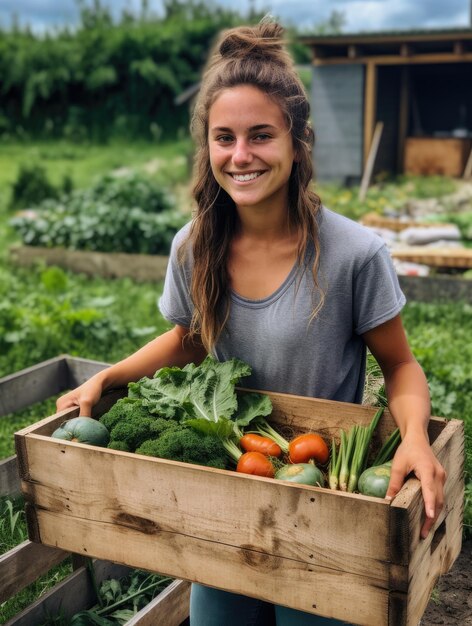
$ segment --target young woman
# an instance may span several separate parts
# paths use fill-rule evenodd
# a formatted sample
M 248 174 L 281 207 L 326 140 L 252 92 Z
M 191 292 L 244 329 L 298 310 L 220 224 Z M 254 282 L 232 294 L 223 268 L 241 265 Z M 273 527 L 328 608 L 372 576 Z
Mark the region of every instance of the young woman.
M 79 405 L 81 415 L 88 415 L 104 390 L 152 375 L 160 367 L 201 361 L 209 351 L 222 361 L 236 356 L 252 366 L 252 374 L 243 384 L 248 387 L 356 403 L 362 402 L 367 348 L 373 353 L 383 371 L 390 409 L 403 437 L 394 459 L 387 497 L 393 498 L 411 471 L 421 480 L 426 515 L 421 534 L 425 538 L 443 506 L 444 471 L 430 449 L 427 433 L 430 405 L 427 382 L 408 345 L 399 313 L 405 302 L 383 240 L 357 224 L 323 207 L 311 186 L 313 132 L 309 124 L 309 106 L 305 92 L 282 41 L 282 29 L 275 23 L 262 23 L 255 28 L 243 27 L 224 32 L 208 62 L 191 124 L 197 145 L 194 193 L 197 207 L 192 221 L 174 239 L 160 309 L 174 327 L 122 361 L 105 370 L 58 400 L 58 410 Z M 196 585 L 192 587 L 191 626 L 268 625 L 267 605 L 256 600 Z M 277 626 L 336 624 L 331 620 L 275 606 Z

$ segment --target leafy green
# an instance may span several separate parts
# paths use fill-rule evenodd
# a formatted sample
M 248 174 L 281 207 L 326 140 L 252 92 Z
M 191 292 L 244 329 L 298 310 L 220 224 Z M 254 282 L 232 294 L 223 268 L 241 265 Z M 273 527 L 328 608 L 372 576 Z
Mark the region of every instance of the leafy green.
M 141 398 L 143 404 L 151 413 L 185 422 L 197 430 L 206 434 L 214 434 L 221 437 L 230 436 L 235 426 L 246 425 L 256 416 L 271 414 L 271 403 L 269 398 L 261 394 L 253 393 L 238 398 L 235 387 L 242 377 L 247 376 L 252 372 L 248 365 L 235 358 L 220 363 L 209 355 L 199 366 L 188 364 L 182 368 L 168 367 L 158 370 L 152 379 L 146 377 L 137 382 L 129 384 L 129 398 Z

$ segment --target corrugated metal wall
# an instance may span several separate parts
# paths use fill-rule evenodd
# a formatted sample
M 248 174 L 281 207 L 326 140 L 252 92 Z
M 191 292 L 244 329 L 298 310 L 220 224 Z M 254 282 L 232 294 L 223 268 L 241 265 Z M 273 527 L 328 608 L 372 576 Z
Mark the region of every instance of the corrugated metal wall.
M 351 181 L 358 181 L 362 175 L 363 142 L 364 70 L 363 65 L 335 65 L 315 67 L 313 71 L 312 92 L 311 100 L 312 116 L 316 139 L 314 153 L 314 159 L 316 179 L 320 181 L 338 181 L 344 183 Z

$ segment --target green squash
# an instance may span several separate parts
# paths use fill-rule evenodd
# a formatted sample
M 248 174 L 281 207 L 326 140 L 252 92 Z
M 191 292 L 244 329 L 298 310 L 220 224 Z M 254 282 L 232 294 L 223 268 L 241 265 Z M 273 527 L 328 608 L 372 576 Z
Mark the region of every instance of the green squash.
M 289 464 L 285 465 L 276 472 L 275 477 L 276 479 L 283 480 L 300 484 L 304 484 L 323 487 L 325 483 L 324 477 L 321 471 L 312 463 L 301 463 L 297 464 Z
M 102 447 L 106 447 L 110 440 L 110 435 L 108 429 L 100 422 L 90 417 L 77 417 L 64 422 L 52 433 L 52 437 L 64 440 L 88 444 Z
M 391 471 L 391 462 L 388 463 L 371 467 L 364 471 L 359 478 L 358 483 L 358 489 L 361 494 L 375 497 L 384 498 L 390 481 Z

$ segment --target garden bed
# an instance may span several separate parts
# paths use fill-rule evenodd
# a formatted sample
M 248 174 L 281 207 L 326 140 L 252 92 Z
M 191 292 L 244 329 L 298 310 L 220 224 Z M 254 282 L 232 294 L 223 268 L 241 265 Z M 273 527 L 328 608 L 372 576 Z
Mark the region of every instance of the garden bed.
M 39 262 L 43 262 L 47 265 L 57 266 L 75 272 L 94 277 L 115 278 L 123 278 L 128 277 L 140 282 L 148 282 L 158 281 L 164 278 L 169 257 L 162 255 L 156 255 L 121 253 L 105 253 L 92 251 L 72 250 L 61 248 L 46 248 L 33 246 L 15 245 L 10 248 L 10 259 L 14 264 L 24 267 L 29 267 Z

